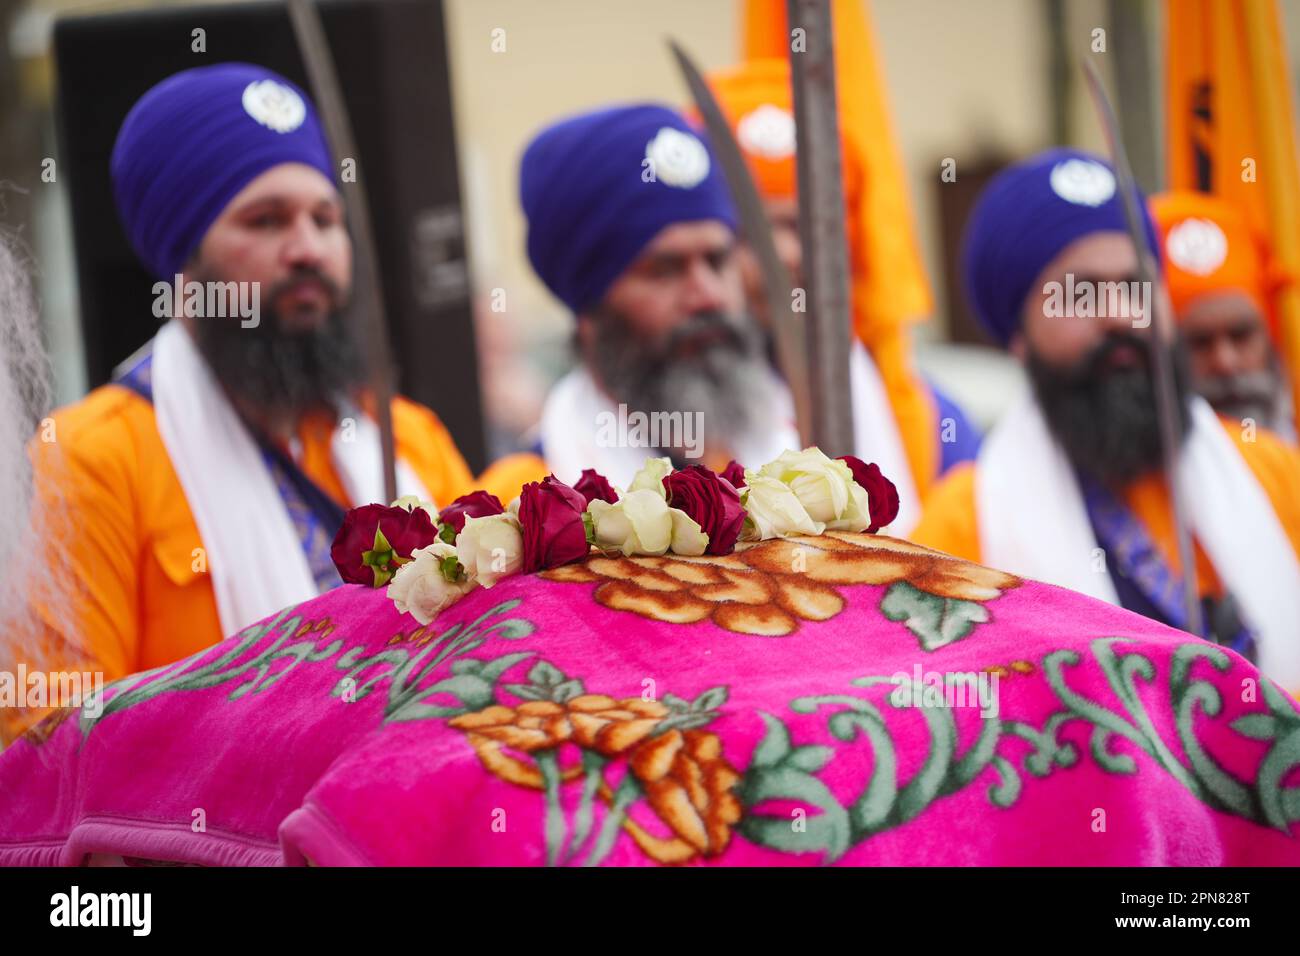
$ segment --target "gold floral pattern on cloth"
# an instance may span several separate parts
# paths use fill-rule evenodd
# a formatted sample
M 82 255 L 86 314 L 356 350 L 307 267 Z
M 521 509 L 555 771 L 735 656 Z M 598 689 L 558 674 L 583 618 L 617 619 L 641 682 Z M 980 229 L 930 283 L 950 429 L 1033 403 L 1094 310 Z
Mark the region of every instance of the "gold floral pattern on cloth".
M 47 715 L 24 731 L 17 739 L 25 740 L 34 747 L 39 747 L 45 744 L 61 724 L 70 717 L 79 712 L 80 708 L 76 707 L 64 707 L 52 710 Z
M 741 803 L 732 791 L 741 776 L 725 759 L 718 736 L 698 729 L 655 731 L 672 712 L 662 703 L 635 698 L 619 700 L 600 694 L 584 694 L 564 703 L 542 700 L 524 702 L 515 707 L 496 705 L 451 719 L 449 724 L 465 733 L 485 768 L 504 781 L 540 790 L 546 786 L 538 767 L 506 752 L 508 748 L 528 754 L 553 750 L 568 742 L 609 759 L 624 758 L 656 816 L 674 833 L 670 838 L 657 837 L 627 817 L 621 825 L 647 855 L 661 863 L 685 863 L 698 855 L 709 857 L 722 853 L 730 841 L 732 827 L 741 820 Z M 583 772 L 579 765 L 560 768 L 561 783 L 572 781 Z M 602 778 L 597 794 L 608 805 L 614 804 L 614 793 Z
M 733 554 L 720 556 L 607 557 L 597 556 L 541 573 L 548 580 L 572 583 L 598 583 L 593 596 L 602 606 L 669 623 L 695 623 L 708 619 L 729 631 L 760 636 L 785 636 L 796 632 L 800 621 L 826 621 L 840 613 L 847 603 L 836 587 L 852 585 L 891 585 L 902 582 L 922 592 L 953 601 L 984 603 L 1021 584 L 1020 578 L 896 538 L 846 532 L 831 532 L 818 536 L 801 536 L 738 544 Z

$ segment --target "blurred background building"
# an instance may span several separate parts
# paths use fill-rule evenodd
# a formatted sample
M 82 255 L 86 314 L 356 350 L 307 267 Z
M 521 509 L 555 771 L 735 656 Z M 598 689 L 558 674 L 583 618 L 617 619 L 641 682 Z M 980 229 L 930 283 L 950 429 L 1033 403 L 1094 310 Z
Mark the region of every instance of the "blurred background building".
M 1102 150 L 1101 137 L 1077 63 L 1092 55 L 1110 76 L 1138 180 L 1149 190 L 1162 187 L 1162 0 L 865 0 L 873 22 L 897 141 L 904 158 L 912 207 L 935 300 L 935 314 L 917 332 L 920 365 L 987 427 L 1019 379 L 1014 363 L 984 345 L 963 304 L 953 265 L 966 207 L 990 173 L 1010 160 L 1059 142 Z M 735 0 L 443 0 L 462 201 L 489 455 L 526 444 L 547 386 L 567 369 L 571 319 L 534 277 L 524 254 L 524 225 L 517 198 L 517 166 L 523 147 L 538 128 L 558 116 L 616 100 L 655 99 L 681 105 L 689 98 L 664 42 L 675 37 L 708 69 L 723 67 L 738 59 L 740 12 Z M 151 8 L 189 9 L 200 26 L 205 4 L 69 0 L 4 0 L 0 5 L 0 222 L 24 236 L 38 270 L 46 337 L 54 362 L 60 404 L 76 399 L 97 382 L 89 381 L 81 331 L 66 176 L 58 175 L 57 86 L 52 40 L 58 17 Z M 1293 70 L 1300 61 L 1300 0 L 1282 0 L 1286 41 Z M 194 66 L 223 59 L 218 50 L 193 54 Z M 942 181 L 943 161 L 955 160 L 956 182 Z M 431 370 L 446 356 L 426 355 Z M 1100 29 L 1105 53 L 1095 53 Z

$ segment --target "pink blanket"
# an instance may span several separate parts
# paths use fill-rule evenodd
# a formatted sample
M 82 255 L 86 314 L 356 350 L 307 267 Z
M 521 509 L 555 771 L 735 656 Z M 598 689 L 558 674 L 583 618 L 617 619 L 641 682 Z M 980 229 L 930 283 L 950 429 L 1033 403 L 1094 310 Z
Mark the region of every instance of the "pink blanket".
M 190 659 L 110 685 L 101 714 L 60 711 L 0 755 L 0 864 L 73 864 L 95 853 L 207 864 L 849 864 L 1300 864 L 1300 715 L 1294 702 L 1234 653 L 1076 594 L 991 571 L 887 537 L 834 535 L 761 543 L 724 557 L 600 558 L 476 591 L 425 628 L 398 614 L 382 592 L 350 585 L 283 612 Z

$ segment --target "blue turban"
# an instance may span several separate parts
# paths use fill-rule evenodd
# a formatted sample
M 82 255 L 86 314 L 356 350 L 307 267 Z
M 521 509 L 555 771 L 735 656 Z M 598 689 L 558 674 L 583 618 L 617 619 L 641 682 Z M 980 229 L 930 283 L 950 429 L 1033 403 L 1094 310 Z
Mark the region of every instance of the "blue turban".
M 647 104 L 609 108 L 572 117 L 550 126 L 536 136 L 523 155 L 520 176 L 521 202 L 528 222 L 527 253 L 536 272 L 556 296 L 576 314 L 600 301 L 610 286 L 663 227 L 685 221 L 718 220 L 735 230 L 736 217 L 722 172 L 705 142 L 678 113 L 664 106 Z
M 311 166 L 333 182 L 333 163 L 314 109 L 306 95 L 291 82 L 266 68 L 242 63 L 223 63 L 181 71 L 152 86 L 130 110 L 115 141 L 110 165 L 116 203 L 126 235 L 143 263 L 154 275 L 170 280 L 184 265 L 230 200 L 247 184 L 270 167 L 293 161 Z
M 985 188 L 970 216 L 964 235 L 963 268 L 968 298 L 985 329 L 1005 347 L 1019 329 L 1023 306 L 1036 278 L 1048 264 L 1077 239 L 1095 233 L 1109 231 L 1127 232 L 1122 199 L 1112 167 L 1099 157 L 1075 149 L 1052 149 L 1001 171 Z M 1137 198 L 1150 248 L 1158 255 L 1158 243 L 1144 195 Z

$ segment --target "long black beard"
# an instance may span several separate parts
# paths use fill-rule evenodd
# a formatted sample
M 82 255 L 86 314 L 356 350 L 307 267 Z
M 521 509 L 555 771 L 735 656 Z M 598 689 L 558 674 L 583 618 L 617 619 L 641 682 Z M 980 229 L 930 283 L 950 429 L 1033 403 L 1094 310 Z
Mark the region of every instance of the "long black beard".
M 593 362 L 597 375 L 616 400 L 626 404 L 631 412 L 701 413 L 706 445 L 734 447 L 738 439 L 770 424 L 771 381 L 762 333 L 748 316 L 729 317 L 719 312 L 699 313 L 681 324 L 659 343 L 646 343 L 623 314 L 603 307 L 591 313 L 597 326 Z M 719 339 L 691 354 L 679 355 L 684 345 L 703 334 L 721 334 Z M 676 460 L 675 449 L 659 449 Z
M 198 347 L 220 383 L 234 397 L 259 408 L 295 415 L 315 410 L 332 410 L 339 396 L 353 391 L 364 382 L 364 364 L 342 305 L 332 309 L 321 325 L 302 331 L 285 332 L 284 323 L 272 305 L 283 286 L 303 278 L 299 272 L 266 294 L 260 324 L 245 329 L 237 318 L 197 318 L 194 323 Z M 340 302 L 335 285 L 322 275 L 311 271 L 309 276 L 320 279 Z
M 1067 368 L 1050 365 L 1030 349 L 1026 367 L 1036 395 L 1052 433 L 1075 467 L 1108 487 L 1117 488 L 1163 465 L 1159 417 L 1155 399 L 1151 346 L 1146 338 L 1126 333 L 1111 333 L 1080 361 Z M 1178 412 L 1178 440 L 1180 447 L 1190 428 L 1190 373 L 1185 344 L 1179 338 L 1173 350 L 1173 374 Z M 1125 345 L 1133 345 L 1144 358 L 1138 367 L 1107 370 L 1105 364 L 1112 352 Z

